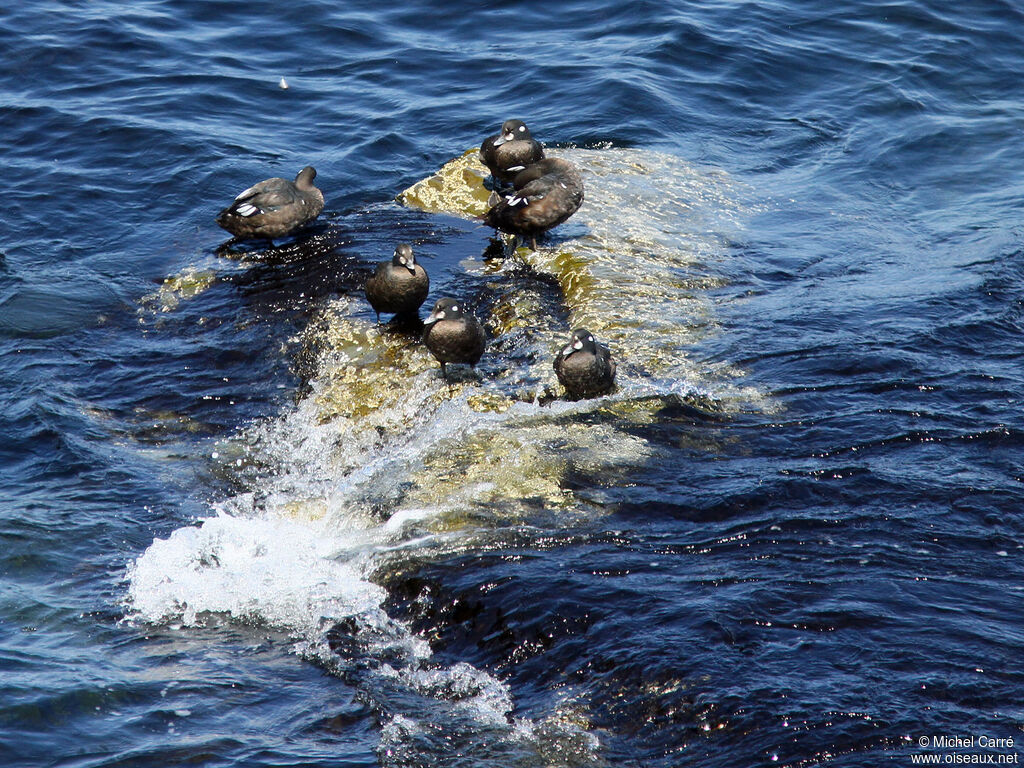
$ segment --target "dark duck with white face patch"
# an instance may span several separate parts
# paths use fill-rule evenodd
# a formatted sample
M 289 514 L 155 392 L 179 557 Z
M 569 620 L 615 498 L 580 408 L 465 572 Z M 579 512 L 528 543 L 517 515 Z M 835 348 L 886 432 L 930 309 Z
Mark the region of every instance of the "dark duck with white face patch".
M 569 344 L 556 355 L 554 362 L 554 369 L 560 382 L 565 388 L 571 399 L 592 398 L 607 394 L 614 389 L 616 366 L 607 347 L 597 343 L 593 335 L 585 329 L 577 329 L 573 333 Z
M 514 191 L 496 202 L 484 217 L 484 222 L 497 230 L 530 239 L 532 247 L 536 250 L 536 238 L 548 230 L 564 222 L 578 210 L 585 198 L 582 177 L 574 165 L 560 158 L 547 158 L 531 165 L 516 175 L 513 182 Z
M 312 184 L 317 174 L 313 167 L 307 166 L 299 172 L 294 182 L 277 177 L 262 181 L 241 192 L 229 207 L 220 212 L 215 221 L 238 239 L 273 239 L 287 236 L 318 216 L 324 208 L 324 198 L 322 192 Z
M 396 248 L 392 259 L 378 264 L 374 273 L 366 282 L 366 297 L 375 311 L 379 322 L 381 313 L 409 316 L 416 314 L 429 293 L 429 278 L 423 267 L 416 263 L 411 246 L 403 243 Z
M 441 365 L 443 375 L 447 381 L 447 363 L 475 365 L 484 353 L 486 341 L 484 329 L 474 315 L 465 312 L 460 304 L 452 299 L 446 298 L 438 301 L 433 310 L 424 322 L 423 342 Z
M 485 139 L 480 148 L 480 158 L 496 181 L 502 184 L 511 183 L 517 173 L 531 164 L 543 159 L 544 153 L 542 146 L 532 136 L 527 126 L 521 120 L 507 120 L 503 124 L 499 133 Z

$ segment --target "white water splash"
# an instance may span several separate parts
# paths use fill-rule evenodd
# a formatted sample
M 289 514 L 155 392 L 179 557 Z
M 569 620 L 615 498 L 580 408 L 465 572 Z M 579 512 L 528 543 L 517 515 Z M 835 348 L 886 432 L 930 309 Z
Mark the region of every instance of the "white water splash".
M 166 539 L 157 539 L 129 569 L 129 601 L 139 616 L 151 622 L 177 621 L 192 626 L 202 624 L 204 613 L 225 613 L 243 621 L 266 623 L 306 636 L 319 632 L 324 622 L 377 611 L 386 594 L 382 588 L 363 579 L 358 564 L 333 558 L 337 544 L 322 525 L 269 518 L 241 518 L 222 513 L 201 522 L 198 526 L 178 529 Z

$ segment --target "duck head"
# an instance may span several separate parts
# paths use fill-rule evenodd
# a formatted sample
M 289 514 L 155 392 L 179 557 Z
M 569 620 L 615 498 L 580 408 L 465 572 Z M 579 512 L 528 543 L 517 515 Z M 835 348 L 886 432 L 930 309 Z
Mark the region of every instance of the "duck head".
M 584 351 L 595 355 L 597 351 L 597 345 L 594 337 L 590 332 L 585 329 L 577 329 L 572 334 L 570 343 L 561 350 L 561 357 L 566 358 L 578 351 Z
M 507 142 L 515 140 L 531 140 L 532 138 L 529 130 L 523 121 L 514 119 L 505 121 L 501 127 L 500 135 L 493 141 L 493 146 L 497 147 Z
M 411 273 L 415 274 L 415 269 L 416 263 L 410 244 L 402 243 L 396 247 L 393 257 L 392 264 L 396 267 L 406 267 Z
M 436 303 L 430 315 L 424 321 L 424 325 L 428 326 L 442 320 L 461 319 L 464 315 L 462 305 L 454 299 L 447 298 L 443 298 Z
M 317 173 L 314 167 L 310 166 L 305 166 L 297 175 L 295 179 L 296 186 L 306 189 L 311 188 Z

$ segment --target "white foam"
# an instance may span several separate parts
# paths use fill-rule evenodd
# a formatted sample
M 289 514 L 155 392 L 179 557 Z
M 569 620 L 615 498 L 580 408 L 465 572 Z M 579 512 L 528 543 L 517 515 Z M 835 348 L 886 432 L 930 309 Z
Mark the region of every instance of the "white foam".
M 202 624 L 204 612 L 226 613 L 239 620 L 264 622 L 300 633 L 317 631 L 324 619 L 337 619 L 378 610 L 386 591 L 362 578 L 359 565 L 333 558 L 337 545 L 319 526 L 279 519 L 241 518 L 223 513 L 200 522 L 198 526 L 178 529 L 166 539 L 157 539 L 129 569 L 129 599 L 136 616 L 150 622 L 178 621 L 187 625 Z
M 489 674 L 462 661 L 446 668 L 403 668 L 397 670 L 386 664 L 381 673 L 400 681 L 407 687 L 422 696 L 455 703 L 457 707 L 468 710 L 479 723 L 504 726 L 508 724 L 514 704 L 508 687 Z

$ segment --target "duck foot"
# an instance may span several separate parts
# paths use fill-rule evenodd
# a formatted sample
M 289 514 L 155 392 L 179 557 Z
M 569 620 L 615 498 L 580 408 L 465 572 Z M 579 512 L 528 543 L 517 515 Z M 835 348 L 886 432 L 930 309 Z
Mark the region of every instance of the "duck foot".
M 505 248 L 505 243 L 502 238 L 496 237 L 492 237 L 481 255 L 482 260 L 505 259 L 508 255 Z
M 409 313 L 399 313 L 394 315 L 391 321 L 386 324 L 386 331 L 418 337 L 422 335 L 424 324 L 416 311 Z

